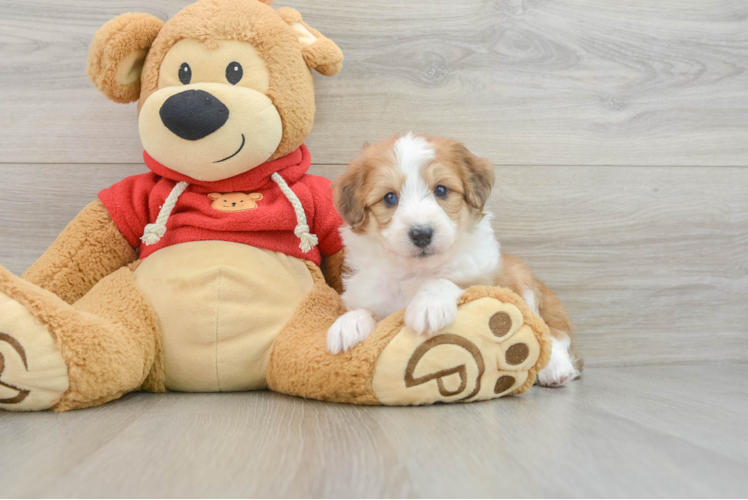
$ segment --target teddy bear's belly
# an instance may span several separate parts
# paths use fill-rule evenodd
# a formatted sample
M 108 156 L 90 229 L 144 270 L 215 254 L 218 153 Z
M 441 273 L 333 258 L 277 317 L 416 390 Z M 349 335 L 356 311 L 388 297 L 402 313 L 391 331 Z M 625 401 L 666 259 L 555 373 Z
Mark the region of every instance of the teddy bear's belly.
M 156 311 L 163 340 L 166 388 L 173 391 L 198 392 L 241 391 L 266 388 L 266 371 L 272 342 L 289 319 L 299 303 L 313 287 L 313 279 L 304 261 L 279 253 L 231 242 L 208 241 L 179 244 L 162 249 L 145 259 L 134 273 L 136 283 Z

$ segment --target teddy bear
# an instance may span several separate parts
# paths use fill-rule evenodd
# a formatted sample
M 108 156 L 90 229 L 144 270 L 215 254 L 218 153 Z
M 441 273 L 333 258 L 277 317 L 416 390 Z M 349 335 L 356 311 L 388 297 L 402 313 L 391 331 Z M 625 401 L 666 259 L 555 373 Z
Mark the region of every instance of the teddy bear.
M 473 286 L 461 297 L 456 322 L 433 336 L 418 336 L 405 326 L 402 311 L 384 319 L 370 339 L 344 354 L 332 355 L 326 351 L 325 332 L 344 311 L 339 295 L 345 255 L 328 180 L 307 174 L 312 160 L 304 141 L 312 129 L 315 113 L 313 70 L 330 77 L 342 70 L 343 55 L 335 43 L 305 23 L 297 10 L 271 7 L 272 0 L 198 0 L 165 22 L 148 14 L 126 13 L 105 24 L 96 34 L 89 52 L 88 75 L 108 99 L 121 103 L 137 102 L 138 124 L 148 173 L 129 177 L 103 191 L 64 230 L 39 260 L 19 278 L 0 266 L 0 408 L 13 411 L 80 409 L 104 404 L 133 391 L 222 392 L 268 389 L 295 396 L 356 404 L 407 405 L 484 400 L 527 391 L 551 355 L 547 327 L 511 290 Z

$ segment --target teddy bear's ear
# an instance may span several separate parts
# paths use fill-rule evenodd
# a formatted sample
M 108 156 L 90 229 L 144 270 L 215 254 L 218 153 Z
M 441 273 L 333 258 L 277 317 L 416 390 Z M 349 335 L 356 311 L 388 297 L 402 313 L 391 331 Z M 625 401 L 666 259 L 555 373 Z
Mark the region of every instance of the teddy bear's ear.
M 302 47 L 302 55 L 308 67 L 316 70 L 320 73 L 326 76 L 334 76 L 342 69 L 343 59 L 343 54 L 339 47 L 331 40 L 327 38 L 318 31 L 303 22 L 302 18 L 299 12 L 290 8 L 281 8 L 277 12 L 286 21 L 297 36 Z
M 208 198 L 214 201 L 218 199 L 222 196 L 220 193 L 212 193 L 208 195 Z
M 116 102 L 125 103 L 137 101 L 139 97 L 141 73 L 146 56 L 153 42 L 165 23 L 152 15 L 141 13 L 127 13 L 108 22 L 97 31 L 89 51 L 87 72 L 91 80 L 106 97 Z

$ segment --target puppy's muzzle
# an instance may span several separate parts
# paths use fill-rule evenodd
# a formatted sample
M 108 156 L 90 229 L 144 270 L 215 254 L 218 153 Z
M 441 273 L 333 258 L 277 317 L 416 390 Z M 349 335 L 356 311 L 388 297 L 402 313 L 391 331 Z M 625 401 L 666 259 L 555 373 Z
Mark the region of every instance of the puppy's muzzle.
M 428 226 L 419 226 L 410 229 L 409 233 L 409 237 L 413 244 L 418 248 L 423 249 L 427 247 L 431 244 L 433 237 L 433 229 Z
M 201 90 L 188 90 L 171 96 L 165 101 L 160 110 L 160 116 L 163 123 L 172 133 L 185 140 L 195 141 L 206 137 L 220 129 L 229 119 L 229 109 L 218 99 L 209 93 Z

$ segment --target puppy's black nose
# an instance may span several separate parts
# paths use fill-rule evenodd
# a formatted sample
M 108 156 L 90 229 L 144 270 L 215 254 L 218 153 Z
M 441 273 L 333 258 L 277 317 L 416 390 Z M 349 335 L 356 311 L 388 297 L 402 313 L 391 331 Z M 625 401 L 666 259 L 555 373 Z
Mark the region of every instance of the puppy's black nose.
M 195 141 L 203 138 L 213 133 L 222 127 L 227 121 L 229 117 L 229 109 L 218 99 L 207 92 L 200 90 L 188 90 L 169 97 L 160 108 L 160 116 L 164 125 L 177 136 L 186 140 Z
M 412 228 L 409 232 L 409 236 L 414 245 L 422 249 L 426 247 L 431 244 L 432 239 L 433 235 L 433 229 L 428 226 L 420 226 Z

